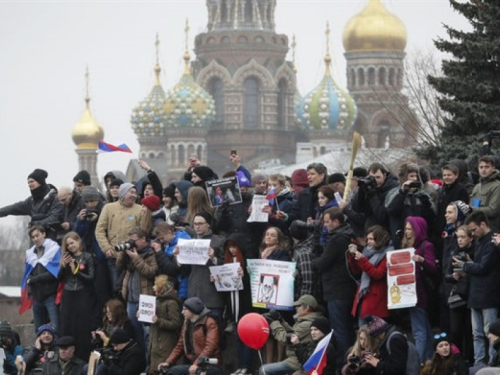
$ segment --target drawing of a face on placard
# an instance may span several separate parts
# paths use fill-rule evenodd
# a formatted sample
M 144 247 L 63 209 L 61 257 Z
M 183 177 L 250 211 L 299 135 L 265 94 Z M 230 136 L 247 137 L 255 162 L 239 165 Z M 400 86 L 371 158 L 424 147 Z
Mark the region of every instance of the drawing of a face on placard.
M 265 274 L 261 274 L 260 279 L 259 291 L 258 296 L 258 302 L 262 303 L 271 304 L 276 304 L 278 292 L 279 279 L 279 275 Z

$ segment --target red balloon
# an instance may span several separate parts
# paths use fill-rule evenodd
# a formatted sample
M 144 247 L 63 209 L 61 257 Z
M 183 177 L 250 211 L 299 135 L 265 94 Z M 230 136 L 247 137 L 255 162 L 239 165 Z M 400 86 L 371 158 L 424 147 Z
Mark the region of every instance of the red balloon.
M 242 342 L 253 349 L 258 350 L 262 348 L 266 342 L 269 336 L 269 325 L 265 318 L 261 315 L 257 313 L 248 313 L 241 318 L 238 323 L 237 331 L 240 338 Z

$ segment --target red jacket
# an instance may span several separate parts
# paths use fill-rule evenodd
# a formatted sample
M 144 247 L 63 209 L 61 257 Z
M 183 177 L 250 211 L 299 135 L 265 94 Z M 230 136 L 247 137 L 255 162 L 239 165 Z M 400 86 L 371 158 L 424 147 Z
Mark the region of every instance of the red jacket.
M 374 315 L 380 317 L 387 317 L 389 313 L 387 306 L 387 262 L 385 257 L 379 262 L 377 266 L 372 265 L 368 259 L 364 257 L 357 261 L 352 256 L 348 256 L 348 263 L 352 273 L 358 276 L 360 276 L 362 272 L 366 272 L 371 278 L 369 289 L 362 299 L 360 314 L 360 318 L 362 319 L 368 315 Z M 360 286 L 358 285 L 351 313 L 355 317 L 358 309 L 358 295 Z

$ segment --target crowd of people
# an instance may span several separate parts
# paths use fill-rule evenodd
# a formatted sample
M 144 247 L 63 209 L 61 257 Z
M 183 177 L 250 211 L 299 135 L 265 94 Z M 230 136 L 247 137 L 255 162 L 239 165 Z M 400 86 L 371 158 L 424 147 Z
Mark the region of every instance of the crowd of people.
M 82 170 L 73 178 L 74 186 L 57 188 L 47 183 L 48 172 L 36 168 L 28 177 L 29 197 L 24 201 L 0 208 L 0 215 L 30 215 L 29 233 L 33 246 L 26 251 L 26 271 L 22 282 L 24 310 L 32 307 L 37 340 L 23 349 L 8 322 L 0 322 L 0 334 L 5 354 L 4 373 L 17 375 L 21 371 L 74 375 L 87 372 L 90 365 L 97 374 L 137 375 L 142 372 L 173 374 L 222 374 L 224 351 L 236 350 L 236 365 L 228 373 L 242 375 L 254 372 L 273 375 L 309 373 L 309 361 L 324 338 L 331 334 L 318 374 L 402 374 L 451 375 L 498 373 L 500 338 L 500 233 L 500 197 L 499 158 L 484 154 L 471 169 L 463 160 L 452 160 L 439 170 L 407 161 L 393 171 L 381 163 L 354 168 L 352 180 L 346 181 L 344 171 L 328 171 L 322 163 L 312 163 L 305 169 L 298 169 L 291 175 L 250 173 L 235 153 L 229 157 L 235 168 L 220 177 L 236 177 L 242 202 L 230 204 L 221 197 L 215 207 L 207 192 L 207 182 L 219 179 L 217 173 L 193 156 L 182 179 L 164 186 L 146 161 L 138 161 L 146 176 L 134 182 L 126 182 L 123 175 L 115 171 L 105 174 L 105 193 L 92 186 L 89 173 Z M 253 258 L 295 263 L 294 284 L 294 313 L 254 307 L 246 262 Z M 416 306 L 388 310 L 388 255 L 393 250 L 414 248 Z M 241 317 L 252 312 L 260 313 L 269 322 L 270 334 L 260 357 L 238 337 L 236 327 Z M 244 289 L 230 292 L 218 292 L 208 267 L 239 262 L 238 274 Z M 178 261 L 180 239 L 209 239 L 206 265 L 187 265 Z M 156 313 L 149 324 L 138 320 L 140 295 L 156 296 Z M 264 195 L 269 202 L 261 209 L 268 221 L 247 221 L 255 207 L 254 196 Z M 91 352 L 96 349 L 102 354 L 99 363 L 89 362 Z M 236 335 L 236 348 L 225 347 L 229 336 Z M 347 183 L 351 192 L 345 197 Z

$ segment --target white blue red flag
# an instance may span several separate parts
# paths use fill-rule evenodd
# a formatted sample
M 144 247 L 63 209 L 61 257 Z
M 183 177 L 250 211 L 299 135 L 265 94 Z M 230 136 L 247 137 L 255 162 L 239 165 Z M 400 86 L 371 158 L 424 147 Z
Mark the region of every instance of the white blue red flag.
M 265 199 L 269 201 L 269 205 L 272 206 L 274 205 L 274 200 L 276 197 L 277 196 L 275 191 L 274 188 L 271 188 L 268 192 Z
M 319 375 L 323 374 L 323 368 L 325 367 L 327 360 L 326 352 L 332 335 L 333 331 L 332 331 L 319 342 L 316 347 L 313 353 L 303 366 L 304 370 L 309 374 L 315 373 Z
M 22 282 L 21 291 L 21 304 L 19 314 L 22 314 L 32 307 L 32 298 L 28 292 L 28 285 L 27 281 L 34 268 L 39 264 L 43 265 L 57 280 L 60 267 L 61 249 L 59 245 L 54 241 L 46 238 L 43 244 L 44 250 L 43 256 L 39 258 L 35 252 L 35 246 L 26 251 L 25 270 Z
M 111 144 L 100 140 L 98 146 L 98 152 L 117 152 L 115 151 L 121 152 L 132 153 L 131 149 L 125 144 L 124 143 L 117 146 Z

